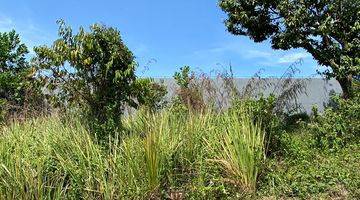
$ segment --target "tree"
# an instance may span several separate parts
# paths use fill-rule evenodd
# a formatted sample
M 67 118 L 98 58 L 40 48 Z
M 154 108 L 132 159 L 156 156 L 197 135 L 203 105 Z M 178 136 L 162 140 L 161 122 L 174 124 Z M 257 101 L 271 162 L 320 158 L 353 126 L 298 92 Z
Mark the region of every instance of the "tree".
M 4 119 L 5 115 L 19 113 L 21 111 L 26 112 L 25 108 L 25 104 L 33 103 L 41 101 L 41 92 L 34 75 L 34 69 L 29 64 L 26 59 L 26 57 L 28 50 L 25 44 L 21 43 L 19 35 L 14 31 L 0 33 L 0 110 L 0 118 Z
M 278 49 L 287 50 L 293 48 L 302 48 L 311 54 L 317 60 L 320 65 L 326 66 L 332 68 L 325 71 L 324 74 L 329 78 L 335 77 L 342 87 L 344 98 L 348 98 L 351 94 L 353 76 L 359 75 L 360 71 L 360 0 L 220 0 L 219 4 L 223 11 L 227 13 L 228 17 L 225 23 L 229 32 L 236 35 L 243 35 L 248 36 L 256 42 L 260 42 L 270 39 L 274 49 Z
M 77 34 L 73 34 L 72 29 L 61 20 L 58 21 L 59 27 L 59 39 L 56 40 L 51 47 L 44 46 L 36 47 L 35 50 L 37 57 L 33 60 L 39 68 L 43 77 L 47 80 L 46 84 L 49 91 L 53 91 L 58 100 L 65 103 L 67 105 L 76 104 L 85 110 L 86 116 L 90 119 L 91 129 L 101 134 L 112 131 L 121 125 L 120 119 L 125 103 L 134 104 L 131 97 L 132 92 L 131 89 L 132 84 L 135 80 L 135 66 L 134 57 L 130 50 L 124 44 L 117 29 L 98 24 L 91 25 L 89 32 L 86 32 L 81 26 Z
M 162 82 L 158 83 L 153 80 L 155 79 L 149 78 L 138 78 L 134 83 L 132 88 L 134 99 L 137 103 L 138 107 L 143 107 L 143 108 L 153 112 L 159 110 L 165 106 L 167 102 L 166 103 L 165 97 L 167 93 L 167 89 L 166 87 Z

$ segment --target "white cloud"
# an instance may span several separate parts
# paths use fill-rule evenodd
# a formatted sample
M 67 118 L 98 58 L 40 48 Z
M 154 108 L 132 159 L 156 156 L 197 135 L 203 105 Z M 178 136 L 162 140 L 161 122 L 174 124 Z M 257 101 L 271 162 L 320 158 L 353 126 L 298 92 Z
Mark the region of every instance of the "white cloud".
M 8 31 L 14 28 L 14 23 L 12 19 L 8 17 L 4 16 L 0 16 L 0 30 L 1 32 L 6 31 Z
M 229 43 L 220 45 L 217 46 L 212 48 L 199 50 L 194 52 L 194 55 L 197 56 L 210 57 L 223 55 L 229 53 L 233 53 L 238 55 L 242 57 L 243 58 L 248 59 L 259 58 L 268 59 L 272 58 L 274 53 L 270 51 L 265 51 L 254 49 L 250 49 L 247 47 L 239 43 Z
M 272 50 L 271 47 L 265 47 L 261 45 L 247 45 L 247 43 L 241 44 L 243 43 L 235 42 L 233 43 L 227 43 L 220 45 L 215 46 L 212 48 L 195 51 L 192 56 L 198 57 L 198 60 L 202 60 L 214 62 L 231 62 L 232 59 L 240 61 L 245 66 L 247 62 L 250 65 L 260 67 L 277 67 L 282 68 L 298 62 L 298 61 L 302 61 L 309 64 L 309 61 L 313 65 L 310 54 L 302 50 L 294 50 L 286 51 L 276 50 Z
M 265 51 L 253 50 L 250 50 L 246 51 L 246 57 L 251 58 L 261 58 L 270 59 L 273 55 L 273 53 Z
M 285 55 L 279 58 L 278 61 L 279 64 L 286 64 L 293 63 L 297 61 L 302 60 L 311 56 L 310 54 L 303 52 L 299 52 L 297 53 L 293 53 Z
M 30 52 L 30 55 L 34 54 L 33 49 L 34 46 L 45 44 L 52 40 L 48 33 L 40 28 L 34 23 L 33 23 L 32 19 L 28 17 L 26 20 L 16 20 L 16 18 L 12 18 L 8 16 L 2 15 L 0 15 L 0 32 L 6 32 L 10 31 L 14 29 L 20 36 L 21 41 L 26 44 L 27 47 Z
M 228 46 L 220 46 L 216 47 L 207 49 L 203 49 L 195 51 L 194 54 L 196 56 L 203 56 L 203 55 L 207 56 L 211 54 L 221 54 L 225 53 L 229 51 L 233 51 L 234 49 L 232 47 Z

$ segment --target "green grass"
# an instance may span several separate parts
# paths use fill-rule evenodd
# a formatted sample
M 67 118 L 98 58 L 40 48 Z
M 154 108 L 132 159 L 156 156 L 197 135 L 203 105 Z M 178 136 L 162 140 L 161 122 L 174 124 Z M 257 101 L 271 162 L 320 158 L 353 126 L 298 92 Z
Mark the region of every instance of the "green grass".
M 351 144 L 344 148 L 334 152 L 327 150 L 314 148 L 312 144 L 311 136 L 306 127 L 284 135 L 281 142 L 285 144 L 284 149 L 284 154 L 273 157 L 267 161 L 267 167 L 263 172 L 258 190 L 258 196 L 272 197 L 274 199 L 280 198 L 285 199 L 293 198 L 304 199 L 360 199 L 360 144 Z
M 14 123 L 0 130 L 0 199 L 164 199 L 168 198 L 209 199 L 270 198 L 329 199 L 337 197 L 348 199 L 358 198 L 360 185 L 359 165 L 360 151 L 359 145 L 353 144 L 337 152 L 321 151 L 311 147 L 312 138 L 306 127 L 281 135 L 282 153 L 265 159 L 264 144 L 264 134 L 261 123 L 254 123 L 251 119 L 251 113 L 241 112 L 231 112 L 217 113 L 210 110 L 198 114 L 186 113 L 175 113 L 171 110 L 166 110 L 153 114 L 141 111 L 134 115 L 123 120 L 126 131 L 111 138 L 106 146 L 101 146 L 76 118 L 64 121 L 55 116 L 30 120 L 20 123 Z
M 265 134 L 260 123 L 254 123 L 252 116 L 248 113 L 242 114 L 239 116 L 236 112 L 232 112 L 222 117 L 221 123 L 224 128 L 220 130 L 220 148 L 218 148 L 218 158 L 213 160 L 221 165 L 230 178 L 226 180 L 243 187 L 242 189 L 250 191 L 255 191 L 259 169 L 259 165 L 265 160 L 264 142 Z
M 70 122 L 62 122 L 60 118 L 56 117 L 41 118 L 13 124 L 4 128 L 1 132 L 0 149 L 0 199 L 58 199 L 62 198 L 107 199 L 125 199 L 166 198 L 172 196 L 177 196 L 208 199 L 227 195 L 226 180 L 232 180 L 237 188 L 249 188 L 254 189 L 258 169 L 254 159 L 263 153 L 263 135 L 260 125 L 252 123 L 246 113 L 236 115 L 231 113 L 216 114 L 210 111 L 199 114 L 184 113 L 174 115 L 170 109 L 154 114 L 140 112 L 135 116 L 124 119 L 124 125 L 127 131 L 109 140 L 107 147 L 101 146 L 76 119 Z M 238 169 L 237 173 L 223 173 L 230 169 Z M 229 143 L 234 137 L 238 139 L 234 146 Z M 223 152 L 238 154 L 231 157 Z

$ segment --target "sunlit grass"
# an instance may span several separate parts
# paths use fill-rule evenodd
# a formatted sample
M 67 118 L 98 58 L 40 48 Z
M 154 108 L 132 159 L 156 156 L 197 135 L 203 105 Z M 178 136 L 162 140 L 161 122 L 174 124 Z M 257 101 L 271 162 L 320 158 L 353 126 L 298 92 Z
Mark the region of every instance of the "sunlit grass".
M 227 112 L 220 120 L 223 127 L 219 129 L 219 138 L 217 158 L 213 160 L 221 165 L 228 176 L 226 180 L 239 186 L 246 190 L 253 191 L 255 190 L 259 169 L 259 164 L 265 160 L 264 141 L 265 135 L 260 123 L 253 120 L 250 113 L 244 111 L 242 112 Z
M 0 199 L 61 199 L 65 198 L 104 199 L 130 199 L 159 198 L 169 196 L 172 191 L 181 191 L 185 188 L 193 192 L 201 188 L 207 188 L 208 182 L 215 182 L 219 185 L 221 181 L 232 180 L 243 187 L 254 189 L 258 171 L 257 163 L 263 155 L 263 138 L 261 126 L 253 123 L 247 114 L 216 113 L 210 110 L 202 113 L 173 113 L 171 109 L 155 113 L 140 111 L 134 116 L 124 119 L 123 123 L 126 130 L 122 133 L 118 133 L 108 141 L 108 145 L 103 146 L 98 143 L 94 136 L 87 131 L 75 117 L 72 121 L 63 122 L 59 117 L 55 116 L 27 121 L 23 123 L 15 123 L 6 127 L 1 131 L 0 148 Z M 208 160 L 214 160 L 222 165 L 214 165 Z M 206 196 L 206 192 L 199 190 L 199 194 Z

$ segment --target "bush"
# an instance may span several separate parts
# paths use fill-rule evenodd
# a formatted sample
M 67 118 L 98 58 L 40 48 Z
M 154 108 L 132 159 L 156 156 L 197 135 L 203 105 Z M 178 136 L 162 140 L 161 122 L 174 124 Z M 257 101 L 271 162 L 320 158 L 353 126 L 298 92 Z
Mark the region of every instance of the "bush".
M 313 117 L 312 128 L 314 136 L 316 146 L 321 148 L 336 149 L 343 147 L 350 142 L 354 141 L 359 139 L 360 135 L 360 92 L 356 92 L 352 99 L 344 99 L 339 96 L 334 96 L 333 99 L 335 106 L 326 109 L 323 115 L 319 115 L 315 112 Z
M 154 82 L 154 80 L 150 78 L 139 78 L 134 82 L 133 87 L 133 92 L 136 100 L 139 106 L 151 111 L 156 111 L 161 109 L 165 107 L 166 103 L 165 96 L 167 94 L 167 90 L 166 86 L 159 83 Z
M 56 103 L 65 104 L 67 108 L 71 105 L 77 106 L 84 115 L 92 132 L 96 132 L 99 137 L 103 138 L 110 133 L 114 133 L 121 127 L 120 120 L 125 104 L 135 105 L 132 96 L 132 86 L 135 79 L 135 65 L 134 57 L 130 50 L 124 44 L 117 29 L 98 24 L 92 25 L 87 33 L 84 28 L 80 28 L 77 34 L 73 34 L 71 27 L 65 25 L 64 21 L 59 21 L 59 39 L 56 40 L 51 47 L 41 46 L 34 49 L 37 55 L 35 62 L 39 68 L 39 70 L 46 80 L 47 87 L 52 93 Z
M 310 116 L 305 112 L 299 112 L 301 113 L 287 114 L 286 114 L 284 119 L 284 123 L 287 129 L 295 128 L 300 125 L 306 124 L 310 122 Z
M 190 68 L 189 66 L 185 66 L 181 68 L 180 67 L 180 72 L 176 72 L 173 76 L 179 88 L 176 92 L 177 92 L 177 96 L 175 98 L 174 102 L 175 106 L 179 106 L 180 111 L 184 105 L 188 110 L 193 111 L 201 111 L 205 109 L 206 105 L 205 101 L 204 100 L 203 91 L 199 83 L 196 82 L 196 77 L 194 72 L 190 72 Z
M 360 181 L 360 175 L 359 170 L 360 164 L 358 161 L 360 158 L 360 147 L 358 144 L 350 145 L 335 152 L 329 152 L 322 149 L 315 148 L 311 145 L 312 137 L 308 128 L 302 128 L 283 134 L 282 138 L 285 151 L 283 155 L 268 159 L 266 164 L 259 179 L 258 190 L 259 199 L 359 199 L 360 191 L 359 187 Z
M 281 150 L 281 144 L 280 139 L 283 127 L 281 122 L 282 116 L 279 116 L 275 111 L 275 106 L 277 100 L 273 94 L 268 97 L 264 97 L 262 96 L 258 99 L 235 99 L 231 108 L 230 109 L 236 111 L 241 112 L 242 108 L 245 108 L 247 112 L 252 113 L 253 120 L 256 122 L 261 122 L 263 128 L 265 132 L 265 141 L 264 141 L 266 148 L 266 152 L 268 156 L 275 152 Z

